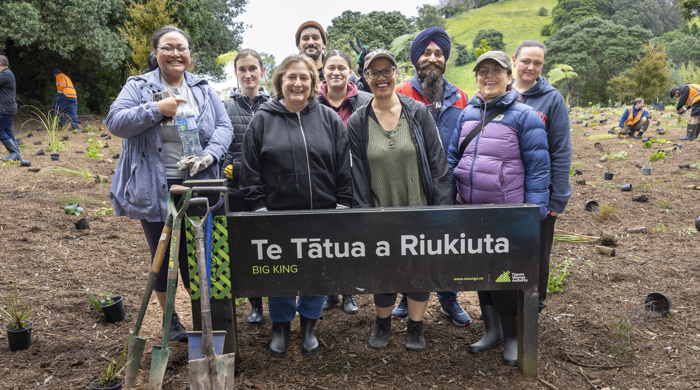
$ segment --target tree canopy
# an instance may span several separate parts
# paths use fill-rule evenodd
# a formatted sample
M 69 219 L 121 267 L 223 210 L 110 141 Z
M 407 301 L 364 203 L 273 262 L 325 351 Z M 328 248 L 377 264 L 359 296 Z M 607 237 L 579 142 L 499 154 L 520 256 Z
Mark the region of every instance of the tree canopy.
M 476 35 L 472 41 L 472 44 L 475 49 L 481 45 L 482 40 L 486 40 L 491 49 L 489 50 L 505 51 L 506 44 L 503 41 L 503 35 L 500 31 L 493 29 L 483 29 L 478 31 Z
M 652 33 L 639 27 L 627 28 L 599 18 L 590 18 L 577 23 L 565 26 L 558 31 L 554 36 L 544 42 L 547 48 L 547 60 L 545 72 L 549 71 L 551 64 L 575 64 L 574 69 L 579 76 L 574 82 L 575 86 L 574 90 L 584 97 L 584 101 L 605 101 L 608 93 L 607 86 L 607 81 L 614 76 L 619 74 L 631 66 L 639 54 L 643 52 L 643 43 L 648 42 L 652 37 Z

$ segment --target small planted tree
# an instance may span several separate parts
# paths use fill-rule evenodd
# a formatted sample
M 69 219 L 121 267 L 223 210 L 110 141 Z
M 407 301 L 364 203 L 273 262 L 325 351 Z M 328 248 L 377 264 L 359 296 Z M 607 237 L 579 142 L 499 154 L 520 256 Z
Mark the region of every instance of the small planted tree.
M 666 57 L 666 50 L 664 44 L 655 45 L 650 43 L 649 45 L 644 45 L 644 54 L 640 55 L 634 65 L 628 72 L 629 78 L 635 83 L 632 87 L 634 96 L 638 96 L 650 101 L 657 100 L 659 96 L 667 92 L 671 84 L 671 74 Z
M 488 44 L 486 40 L 487 39 L 482 39 L 481 42 L 480 46 L 475 48 L 475 55 L 477 59 L 483 54 L 487 52 L 492 50 L 492 49 Z
M 608 90 L 613 93 L 617 100 L 618 104 L 622 104 L 631 93 L 633 87 L 635 83 L 624 73 L 617 76 L 612 77 L 609 81 Z

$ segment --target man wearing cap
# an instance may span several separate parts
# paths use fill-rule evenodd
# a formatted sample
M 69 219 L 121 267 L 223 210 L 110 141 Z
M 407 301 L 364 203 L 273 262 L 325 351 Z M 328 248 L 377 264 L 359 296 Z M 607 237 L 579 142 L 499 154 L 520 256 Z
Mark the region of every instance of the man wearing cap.
M 17 112 L 17 107 L 15 95 L 15 78 L 9 67 L 9 62 L 6 56 L 0 54 L 0 141 L 6 148 L 9 153 L 9 157 L 0 157 L 0 160 L 20 160 L 20 155 L 19 148 L 12 131 L 12 121 Z
M 672 98 L 679 98 L 676 108 L 678 114 L 682 115 L 687 111 L 687 107 L 683 107 L 686 105 L 691 108 L 689 124 L 687 126 L 687 134 L 683 137 L 679 137 L 679 140 L 696 140 L 700 132 L 700 125 L 698 125 L 700 114 L 700 84 L 690 83 L 685 83 L 678 87 L 671 88 L 669 95 Z
M 65 121 L 63 114 L 68 116 L 74 129 L 80 130 L 77 112 L 77 93 L 70 78 L 58 69 L 52 70 L 56 80 L 57 93 L 51 108 L 60 116 L 60 124 L 62 127 Z
M 396 87 L 396 92 L 403 94 L 427 105 L 438 127 L 444 151 L 446 153 L 460 113 L 466 106 L 468 97 L 460 88 L 449 82 L 443 76 L 451 48 L 451 40 L 447 34 L 442 28 L 435 26 L 427 29 L 420 33 L 413 42 L 410 49 L 410 56 L 416 72 L 412 79 L 401 84 Z M 458 326 L 465 326 L 470 324 L 471 320 L 469 314 L 463 310 L 457 301 L 457 292 L 438 292 L 437 295 L 441 305 L 441 312 L 451 317 L 454 324 Z M 404 294 L 400 304 L 394 310 L 392 314 L 394 318 L 405 318 L 407 314 L 406 298 Z

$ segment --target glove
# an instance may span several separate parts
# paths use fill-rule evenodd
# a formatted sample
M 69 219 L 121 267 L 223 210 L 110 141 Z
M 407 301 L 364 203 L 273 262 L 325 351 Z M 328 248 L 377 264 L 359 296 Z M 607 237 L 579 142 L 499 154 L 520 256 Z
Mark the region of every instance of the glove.
M 233 168 L 232 164 L 230 164 L 225 168 L 224 173 L 225 171 L 225 176 L 230 179 L 233 179 L 232 174 Z
M 188 156 L 186 157 L 182 157 L 180 161 L 176 164 L 179 170 L 184 170 L 189 168 L 191 164 L 198 157 L 192 156 Z
M 209 154 L 205 152 L 203 157 L 201 159 L 196 157 L 194 159 L 190 164 L 189 168 L 190 170 L 190 174 L 193 178 L 196 174 L 212 165 L 215 159 Z
M 364 73 L 364 68 L 365 58 L 371 51 L 368 45 L 362 45 L 360 40 L 358 36 L 355 36 L 357 44 L 356 46 L 351 39 L 349 42 L 354 51 L 357 53 L 358 73 L 361 77 Z

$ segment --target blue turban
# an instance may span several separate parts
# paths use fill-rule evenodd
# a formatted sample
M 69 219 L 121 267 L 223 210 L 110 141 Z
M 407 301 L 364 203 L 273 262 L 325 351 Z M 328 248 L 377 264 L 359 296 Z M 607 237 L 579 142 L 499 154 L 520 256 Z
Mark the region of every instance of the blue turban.
M 445 30 L 437 26 L 433 26 L 420 33 L 413 42 L 410 49 L 411 62 L 415 65 L 431 42 L 435 43 L 441 50 L 446 62 L 449 58 L 451 47 L 451 41 Z

